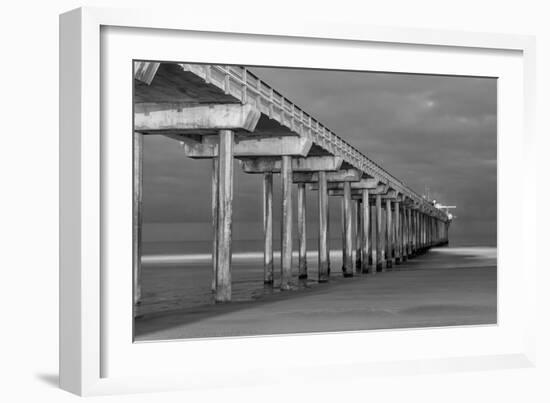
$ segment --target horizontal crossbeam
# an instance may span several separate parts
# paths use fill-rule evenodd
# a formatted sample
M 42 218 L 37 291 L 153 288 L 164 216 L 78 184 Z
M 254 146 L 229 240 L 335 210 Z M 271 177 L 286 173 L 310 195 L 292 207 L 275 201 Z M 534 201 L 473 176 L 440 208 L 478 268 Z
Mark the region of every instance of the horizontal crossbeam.
M 333 156 L 310 156 L 312 157 L 300 158 L 292 158 L 292 172 L 335 171 L 339 170 L 343 162 L 342 158 Z M 280 173 L 281 169 L 281 158 L 269 158 L 260 158 L 242 159 L 241 166 L 245 173 L 263 173 L 267 172 Z
M 327 182 L 347 182 L 345 181 L 353 182 L 360 181 L 363 174 L 359 170 L 353 169 L 346 169 L 333 172 L 326 172 L 326 178 Z M 317 183 L 319 176 L 318 172 L 297 172 L 293 174 L 293 183 Z
M 358 181 L 351 182 L 351 188 L 360 190 L 361 189 L 370 189 L 375 190 L 381 185 L 378 179 L 369 178 L 367 179 L 362 179 Z M 343 182 L 332 182 L 327 185 L 328 189 L 337 190 L 343 190 L 344 186 Z M 318 185 L 313 182 L 310 186 L 310 190 L 318 190 Z
M 236 138 L 234 144 L 233 152 L 235 158 L 246 157 L 274 157 L 288 155 L 288 156 L 305 157 L 307 156 L 312 146 L 312 142 L 309 138 L 292 137 L 288 137 L 246 138 L 240 139 Z M 200 137 L 200 141 L 195 141 L 188 138 L 183 140 L 184 144 L 184 151 L 186 156 L 196 159 L 213 158 L 218 155 L 218 137 L 209 135 Z
M 145 134 L 157 134 L 191 132 L 198 134 L 207 134 L 223 129 L 253 131 L 259 121 L 261 113 L 250 104 L 243 105 L 239 104 L 224 104 L 192 105 L 168 103 L 142 103 L 135 105 L 134 114 L 134 123 L 135 131 Z

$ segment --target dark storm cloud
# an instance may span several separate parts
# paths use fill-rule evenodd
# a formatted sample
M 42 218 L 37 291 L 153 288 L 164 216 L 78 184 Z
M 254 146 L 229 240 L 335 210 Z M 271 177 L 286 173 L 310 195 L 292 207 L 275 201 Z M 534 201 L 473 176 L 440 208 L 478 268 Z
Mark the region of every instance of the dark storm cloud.
M 458 205 L 456 213 L 459 217 L 452 226 L 460 242 L 492 244 L 496 243 L 496 105 L 497 83 L 495 79 L 439 76 L 262 68 L 253 68 L 255 73 L 369 157 L 421 194 L 428 188 L 431 197 L 445 203 Z M 210 222 L 210 162 L 196 161 L 186 159 L 172 139 L 148 138 L 145 145 L 144 186 L 144 215 L 147 222 Z M 244 175 L 236 164 L 235 169 L 235 208 L 234 215 L 236 222 L 261 222 L 261 177 L 254 175 Z M 334 212 L 331 218 L 336 221 L 340 216 Z M 310 204 L 315 208 L 313 198 Z

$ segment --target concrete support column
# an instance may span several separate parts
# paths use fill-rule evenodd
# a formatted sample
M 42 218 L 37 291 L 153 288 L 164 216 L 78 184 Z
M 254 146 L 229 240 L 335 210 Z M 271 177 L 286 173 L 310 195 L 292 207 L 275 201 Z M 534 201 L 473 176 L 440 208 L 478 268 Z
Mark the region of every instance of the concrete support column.
M 415 229 L 414 222 L 414 211 L 411 207 L 409 210 L 409 226 L 410 224 L 409 231 L 409 241 L 410 245 L 409 254 L 409 258 L 412 258 L 414 255 L 414 244 L 415 240 L 414 235 L 414 227 Z
M 403 204 L 401 207 L 401 217 L 402 237 L 401 235 L 402 241 L 402 250 L 401 257 L 403 263 L 407 260 L 407 237 L 408 225 L 406 213 L 407 207 Z
M 281 172 L 282 188 L 282 200 L 281 229 L 281 290 L 287 290 L 291 289 L 292 279 L 292 160 L 290 156 L 282 156 Z
M 416 210 L 412 210 L 413 230 L 413 256 L 417 256 L 416 255 L 418 251 L 418 237 L 417 239 L 418 229 L 417 212 Z
M 382 204 L 381 195 L 376 195 L 376 258 L 375 263 L 376 271 L 383 270 L 383 263 L 384 259 L 382 245 L 383 230 L 382 223 Z
M 341 269 L 343 274 L 345 271 L 345 265 L 347 253 L 346 248 L 346 240 L 345 219 L 345 202 L 344 197 L 342 197 L 341 202 L 341 229 L 342 251 L 342 267 Z
M 369 199 L 370 226 L 370 236 L 369 255 L 370 259 L 369 264 L 369 273 L 375 274 L 377 265 L 377 246 L 378 242 L 377 237 L 377 212 L 375 203 L 374 199 L 372 204 L 372 206 Z
M 426 248 L 427 244 L 427 231 L 426 222 L 427 224 L 426 216 L 423 212 L 422 214 L 422 246 L 423 250 Z
M 413 226 L 412 219 L 412 213 L 411 208 L 408 208 L 407 211 L 408 232 L 408 257 L 412 256 L 413 251 L 412 250 L 413 246 L 412 230 Z
M 434 247 L 436 237 L 435 236 L 435 218 L 431 216 L 430 217 L 430 234 L 431 244 L 430 246 Z
M 421 231 L 421 215 L 420 211 L 417 211 L 417 218 L 416 216 L 417 222 L 417 252 L 420 253 L 422 248 Z
M 395 236 L 396 240 L 395 247 L 395 258 L 396 264 L 400 264 L 402 261 L 402 230 L 401 225 L 400 204 L 399 200 L 394 202 L 395 210 L 394 214 L 395 216 L 395 232 L 396 232 Z
M 428 218 L 426 214 L 423 214 L 423 247 L 425 250 L 428 246 Z
M 214 157 L 212 160 L 212 178 L 211 182 L 212 226 L 213 231 L 212 252 L 212 272 L 211 291 L 216 292 L 217 276 L 217 271 L 218 263 L 217 259 L 218 239 L 218 201 L 219 193 L 218 195 L 219 183 L 219 164 L 218 157 Z
M 408 211 L 408 226 L 409 224 L 408 233 L 408 241 L 409 245 L 408 254 L 409 259 L 413 257 L 414 251 L 413 253 L 414 245 L 414 210 L 412 210 L 409 206 Z
M 433 217 L 434 226 L 433 224 L 434 230 L 434 237 L 433 235 L 434 242 L 434 246 L 437 246 L 438 240 L 438 231 L 437 229 L 439 222 L 437 218 L 438 217 Z
M 430 247 L 431 249 L 433 242 L 433 222 L 432 217 L 428 215 L 427 217 L 428 241 L 428 247 Z
M 434 246 L 437 246 L 438 240 L 438 221 L 436 217 L 434 217 L 432 218 L 433 224 L 433 240 Z
M 430 246 L 430 219 L 429 215 L 426 214 L 425 218 L 426 224 L 426 248 L 428 249 Z
M 404 204 L 401 207 L 400 215 L 401 229 L 401 262 L 406 262 L 407 260 L 407 206 L 406 208 Z
M 435 246 L 437 242 L 437 236 L 436 219 L 435 217 L 431 217 L 431 224 L 432 232 L 431 230 L 432 236 L 432 246 Z
M 433 240 L 434 246 L 437 246 L 438 240 L 438 219 L 435 217 L 433 217 L 433 235 Z
M 413 225 L 413 255 L 416 256 L 418 249 L 418 228 L 417 211 L 413 209 L 412 213 Z
M 307 279 L 307 247 L 306 218 L 306 206 L 305 183 L 299 183 L 298 186 L 297 202 L 298 206 L 297 210 L 298 222 L 299 253 L 299 262 L 298 267 L 299 279 Z
M 401 261 L 404 262 L 407 260 L 408 252 L 408 245 L 407 241 L 408 237 L 408 228 L 407 213 L 407 208 L 403 204 L 400 212 L 401 218 Z
M 219 151 L 218 176 L 219 184 L 218 188 L 217 241 L 217 262 L 216 289 L 215 298 L 216 302 L 225 302 L 231 300 L 231 253 L 232 231 L 232 210 L 233 188 L 233 154 L 234 132 L 230 130 L 219 130 Z
M 419 235 L 420 239 L 420 252 L 424 252 L 424 213 L 421 212 L 419 217 L 420 229 L 419 227 L 420 233 Z
M 430 217 L 430 247 L 433 247 L 435 243 L 435 218 L 431 216 Z
M 355 262 L 355 266 L 356 272 L 361 273 L 362 269 L 362 240 L 363 234 L 362 225 L 363 225 L 361 205 L 362 205 L 362 202 L 359 198 L 356 202 L 356 231 Z
M 428 218 L 429 222 L 429 246 L 431 247 L 433 246 L 434 236 L 434 232 L 433 221 L 434 223 L 433 217 L 429 216 Z
M 369 217 L 370 213 L 369 202 L 369 193 L 368 189 L 362 189 L 362 199 L 361 210 L 362 224 L 361 229 L 362 233 L 361 238 L 361 273 L 368 273 L 369 250 L 371 243 L 369 239 L 369 233 L 370 221 Z
M 424 238 L 425 236 L 424 245 L 426 249 L 426 251 L 429 247 L 429 218 L 427 214 L 424 214 Z
M 416 256 L 417 252 L 418 242 L 417 233 L 418 235 L 417 226 L 418 228 L 417 217 L 417 213 L 416 209 L 411 211 L 412 225 L 412 239 L 413 237 L 412 252 L 413 256 Z
M 392 220 L 392 209 L 391 205 L 392 203 L 390 199 L 386 199 L 386 228 L 385 247 L 386 267 L 391 268 L 393 264 L 394 260 L 394 245 L 395 247 L 394 238 L 394 230 Z
M 419 223 L 419 227 L 420 235 L 419 233 L 420 243 L 420 252 L 423 252 L 424 246 L 424 213 L 421 212 L 418 219 Z
M 353 241 L 352 232 L 352 216 L 351 193 L 351 186 L 350 182 L 344 182 L 344 193 L 343 197 L 344 215 L 344 231 L 345 235 L 344 248 L 344 252 L 343 273 L 344 277 L 352 277 L 354 272 L 352 256 Z
M 263 183 L 263 194 L 264 240 L 264 284 L 273 284 L 274 280 L 273 246 L 273 175 L 270 171 L 264 174 Z
M 327 266 L 328 274 L 326 275 L 330 276 L 331 270 L 330 249 L 330 207 L 328 195 L 328 184 L 327 186 L 327 199 L 326 203 L 327 203 L 326 215 L 327 237 L 327 247 L 326 251 L 327 257 Z M 326 179 L 326 175 L 325 173 L 325 177 Z
M 141 302 L 141 261 L 142 251 L 141 249 L 143 216 L 142 212 L 143 176 L 143 134 L 135 132 L 133 136 L 133 254 L 132 258 L 133 262 L 133 297 L 134 307 Z
M 318 273 L 318 282 L 324 282 L 328 281 L 329 273 L 329 263 L 330 259 L 329 256 L 328 233 L 328 221 L 329 217 L 328 212 L 328 192 L 327 187 L 326 172 L 320 170 L 318 184 L 319 182 L 318 199 L 319 221 Z

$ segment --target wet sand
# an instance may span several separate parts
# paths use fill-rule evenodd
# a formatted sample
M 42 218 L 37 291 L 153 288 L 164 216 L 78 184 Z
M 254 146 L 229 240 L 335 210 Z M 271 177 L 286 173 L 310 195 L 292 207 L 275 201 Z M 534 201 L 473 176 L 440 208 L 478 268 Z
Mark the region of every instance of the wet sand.
M 143 270 L 143 286 L 144 298 L 135 323 L 136 341 L 233 336 L 418 327 L 489 324 L 496 324 L 497 284 L 495 248 L 468 247 L 464 248 L 436 248 L 386 272 L 345 278 L 341 274 L 341 252 L 332 254 L 331 281 L 321 285 L 316 282 L 315 254 L 308 260 L 310 280 L 301 282 L 295 278 L 295 290 L 282 292 L 263 285 L 261 260 L 254 256 L 236 260 L 233 267 L 233 303 L 214 304 L 210 290 L 211 267 L 208 262 L 180 265 L 146 265 Z

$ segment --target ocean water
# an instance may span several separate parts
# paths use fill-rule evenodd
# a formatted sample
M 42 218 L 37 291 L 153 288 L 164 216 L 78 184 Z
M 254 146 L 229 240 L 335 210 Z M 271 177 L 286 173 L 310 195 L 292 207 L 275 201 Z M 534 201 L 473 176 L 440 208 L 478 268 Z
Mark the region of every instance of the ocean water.
M 142 273 L 142 301 L 138 308 L 138 314 L 147 315 L 214 304 L 213 296 L 211 290 L 212 271 L 211 242 L 154 242 L 143 244 Z M 274 250 L 274 286 L 263 285 L 263 241 L 234 241 L 232 245 L 232 302 L 247 301 L 258 299 L 265 295 L 279 292 L 280 276 L 280 262 L 278 250 Z M 311 287 L 317 284 L 318 273 L 317 268 L 317 249 L 312 245 L 307 254 L 308 272 L 308 280 L 299 280 L 297 276 L 298 255 L 295 251 L 293 258 L 293 288 L 297 289 Z M 333 249 L 331 253 L 331 275 L 337 276 L 341 274 L 342 254 L 341 249 Z
M 212 273 L 211 242 L 157 242 L 143 244 L 142 277 L 142 300 L 137 313 L 142 316 L 162 314 L 180 310 L 191 311 L 215 304 L 211 290 Z M 257 300 L 267 295 L 280 292 L 280 262 L 278 251 L 274 251 L 274 268 L 275 282 L 273 286 L 263 284 L 263 241 L 234 241 L 233 245 L 232 262 L 232 301 L 236 302 Z M 296 248 L 293 257 L 293 289 L 300 289 L 314 287 L 318 284 L 317 255 L 316 244 L 308 245 L 308 280 L 297 279 L 298 259 Z M 468 266 L 469 248 L 454 247 L 428 253 L 430 262 L 440 267 L 441 262 L 448 260 L 449 255 L 455 254 L 460 255 L 461 266 Z M 344 281 L 341 270 L 342 262 L 341 240 L 331 240 L 331 282 Z M 491 264 L 496 264 L 496 247 L 478 248 L 471 254 L 472 262 L 478 262 L 480 254 Z M 423 256 L 409 261 L 412 267 L 425 268 Z M 448 268 L 455 268 L 454 262 Z
M 212 241 L 190 241 L 168 242 L 163 241 L 161 242 L 144 242 L 142 246 L 142 253 L 144 256 L 149 255 L 175 254 L 210 254 L 212 250 Z M 232 240 L 232 251 L 235 253 L 263 253 L 264 240 Z M 341 248 L 342 244 L 342 239 L 330 239 L 329 244 L 330 248 L 336 250 Z M 307 250 L 317 250 L 318 246 L 316 239 L 307 239 Z M 273 243 L 274 251 L 279 250 L 279 240 L 274 239 Z M 298 246 L 297 239 L 292 247 L 297 250 Z

